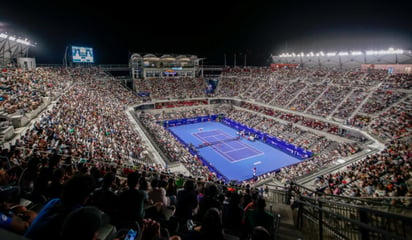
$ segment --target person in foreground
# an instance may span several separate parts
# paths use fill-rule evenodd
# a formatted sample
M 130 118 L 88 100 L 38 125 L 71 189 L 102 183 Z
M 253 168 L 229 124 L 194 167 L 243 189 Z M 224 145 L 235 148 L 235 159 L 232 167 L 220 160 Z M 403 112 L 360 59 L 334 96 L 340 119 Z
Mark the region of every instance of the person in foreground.
M 99 229 L 107 225 L 107 221 L 104 220 L 103 214 L 100 210 L 95 207 L 90 206 L 86 206 L 75 210 L 68 214 L 63 223 L 61 233 L 61 240 L 74 240 L 72 239 L 81 240 L 98 240 Z
M 211 239 L 216 240 L 225 240 L 223 229 L 221 213 L 220 213 L 219 209 L 215 208 L 209 208 L 205 213 L 202 219 L 201 225 L 194 228 L 188 232 L 184 240 L 207 240 Z
M 76 209 L 84 207 L 88 200 L 89 196 L 94 189 L 95 184 L 93 178 L 89 175 L 77 175 L 72 178 L 64 185 L 62 197 L 60 198 L 51 199 L 40 211 L 29 228 L 27 230 L 24 235 L 25 236 L 33 240 L 54 240 L 59 239 L 63 223 L 67 215 Z

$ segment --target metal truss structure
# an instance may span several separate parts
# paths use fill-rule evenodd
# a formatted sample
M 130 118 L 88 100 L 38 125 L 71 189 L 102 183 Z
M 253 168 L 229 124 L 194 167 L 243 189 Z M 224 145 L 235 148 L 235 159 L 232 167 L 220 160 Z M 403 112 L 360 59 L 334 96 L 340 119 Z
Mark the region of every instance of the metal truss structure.
M 6 66 L 9 64 L 15 64 L 17 60 L 17 58 L 26 57 L 28 56 L 28 51 L 30 47 L 35 46 L 26 39 L 18 38 L 14 36 L 10 35 L 6 33 L 0 33 L 0 66 Z

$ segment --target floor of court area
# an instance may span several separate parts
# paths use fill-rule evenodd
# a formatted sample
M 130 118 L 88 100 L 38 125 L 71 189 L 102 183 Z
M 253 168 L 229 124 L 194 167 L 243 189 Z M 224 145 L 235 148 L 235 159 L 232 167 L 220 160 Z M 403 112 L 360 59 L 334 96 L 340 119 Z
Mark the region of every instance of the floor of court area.
M 253 177 L 254 168 L 256 167 L 256 174 L 259 175 L 299 162 L 300 160 L 277 149 L 259 141 L 251 141 L 240 137 L 236 134 L 236 130 L 218 122 L 201 122 L 203 123 L 188 124 L 175 127 L 171 127 L 168 129 L 181 138 L 187 144 L 193 144 L 197 149 L 200 155 L 229 180 L 243 181 Z

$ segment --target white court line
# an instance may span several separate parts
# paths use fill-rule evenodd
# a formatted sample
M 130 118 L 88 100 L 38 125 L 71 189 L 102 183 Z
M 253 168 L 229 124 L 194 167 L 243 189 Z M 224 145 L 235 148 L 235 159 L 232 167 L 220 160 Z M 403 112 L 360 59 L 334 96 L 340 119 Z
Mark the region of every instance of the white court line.
M 251 150 L 254 154 L 248 157 L 243 158 L 235 160 L 230 156 L 226 154 L 227 152 L 224 152 L 218 149 L 217 149 L 215 145 L 213 145 L 209 146 L 217 153 L 225 159 L 231 163 L 233 163 L 245 160 L 254 157 L 259 156 L 264 154 L 264 152 L 262 152 L 244 143 L 239 141 L 239 144 L 245 146 L 242 148 L 237 148 L 234 150 L 228 152 L 233 152 L 243 149 L 247 149 Z M 227 134 L 224 132 L 218 129 L 214 129 L 212 130 L 195 132 L 191 133 L 193 135 L 202 141 L 207 142 L 205 138 L 201 136 L 200 137 L 201 133 L 209 132 L 213 131 L 220 132 L 220 134 L 207 136 L 208 137 L 213 137 L 221 135 L 226 136 L 230 136 L 231 138 L 231 135 Z M 228 144 L 224 143 L 223 144 L 230 146 Z M 229 147 L 232 148 L 233 150 L 233 147 Z
M 244 147 L 242 148 L 238 148 L 234 150 L 230 151 L 224 151 L 226 152 L 221 151 L 224 153 L 228 153 L 238 151 L 244 149 L 250 149 L 248 147 Z
M 259 151 L 259 153 L 255 152 L 255 153 L 247 157 L 242 158 L 235 160 L 234 160 L 232 156 L 226 154 L 229 152 L 224 152 L 216 149 L 215 146 L 210 146 L 216 151 L 214 151 L 223 157 L 231 163 L 240 162 L 238 161 L 243 161 L 243 160 L 258 156 L 262 155 L 265 153 Z M 249 147 L 245 147 L 247 148 L 241 148 L 244 149 L 252 149 Z M 229 151 L 231 152 L 235 152 L 236 150 L 234 151 Z

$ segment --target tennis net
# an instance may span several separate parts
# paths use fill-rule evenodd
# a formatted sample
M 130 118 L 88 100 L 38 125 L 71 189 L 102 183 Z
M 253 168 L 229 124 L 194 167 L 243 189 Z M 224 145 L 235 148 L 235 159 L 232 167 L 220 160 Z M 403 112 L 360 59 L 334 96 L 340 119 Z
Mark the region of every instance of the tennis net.
M 240 138 L 240 136 L 236 136 L 238 137 L 224 139 L 224 140 L 209 142 L 204 142 L 196 146 L 197 149 L 207 147 L 214 145 L 216 145 L 222 143 L 233 141 L 239 140 Z

